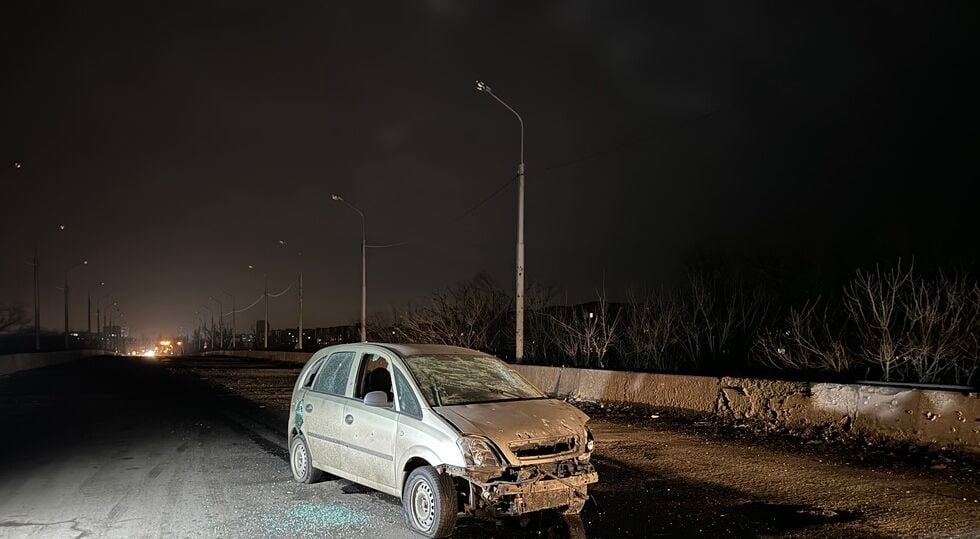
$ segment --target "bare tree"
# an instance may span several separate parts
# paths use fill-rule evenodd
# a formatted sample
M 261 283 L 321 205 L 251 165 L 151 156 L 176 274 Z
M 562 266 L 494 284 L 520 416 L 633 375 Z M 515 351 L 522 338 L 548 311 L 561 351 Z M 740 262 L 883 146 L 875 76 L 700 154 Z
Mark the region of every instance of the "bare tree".
M 399 331 L 406 341 L 412 342 L 454 345 L 483 350 L 495 349 L 510 307 L 510 298 L 488 275 L 480 273 L 472 280 L 435 293 L 425 302 L 410 308 L 401 315 L 395 331 Z
M 907 377 L 925 383 L 941 382 L 949 374 L 958 383 L 969 380 L 976 368 L 977 347 L 975 330 L 980 319 L 980 303 L 976 299 L 976 284 L 969 283 L 964 274 L 954 275 L 951 279 L 941 273 L 937 278 L 930 280 L 911 280 L 902 294 L 902 306 L 907 330 L 902 339 L 906 355 Z
M 550 315 L 551 325 L 551 339 L 558 350 L 576 366 L 591 366 L 594 359 L 597 367 L 606 368 L 605 359 L 617 339 L 620 319 L 620 310 L 610 308 L 604 288 L 596 291 L 597 301 L 593 303 L 560 308 Z
M 18 329 L 28 324 L 29 320 L 23 308 L 18 305 L 0 305 L 0 333 L 3 333 Z
M 525 291 L 525 358 L 539 360 L 548 360 L 551 349 L 551 339 L 549 335 L 551 322 L 548 311 L 554 305 L 557 294 L 555 287 L 532 283 Z
M 623 332 L 623 347 L 625 366 L 633 368 L 639 367 L 658 370 L 667 370 L 676 367 L 676 354 L 672 351 L 678 342 L 677 332 L 679 321 L 679 309 L 673 297 L 663 292 L 654 293 L 629 290 Z
M 367 327 L 368 331 L 368 340 L 375 342 L 397 342 L 405 336 L 398 329 L 398 322 L 401 315 L 395 308 L 388 311 L 379 311 L 370 314 L 368 318 L 369 322 Z
M 902 366 L 908 350 L 901 338 L 906 330 L 905 319 L 901 314 L 903 289 L 912 281 L 912 267 L 903 268 L 900 259 L 898 265 L 891 270 L 883 272 L 877 265 L 874 273 L 868 273 L 858 270 L 855 279 L 844 289 L 845 299 L 844 304 L 854 324 L 859 355 L 877 365 L 881 370 L 885 381 L 891 380 L 893 371 Z
M 738 352 L 747 352 L 752 340 L 769 316 L 771 300 L 760 287 L 748 288 L 743 279 L 736 274 L 724 275 L 717 269 L 701 269 L 689 272 L 687 286 L 680 298 L 678 318 L 678 340 L 686 358 L 692 366 L 703 367 L 710 362 L 719 363 L 735 356 L 732 349 L 735 339 L 742 339 L 745 349 Z
M 753 347 L 754 356 L 763 364 L 782 370 L 821 371 L 844 373 L 850 370 L 853 365 L 852 355 L 847 350 L 844 333 L 844 324 L 840 321 L 841 317 L 832 315 L 826 306 L 820 308 L 817 301 L 804 305 L 801 309 L 791 308 L 784 326 L 781 330 L 763 332 Z

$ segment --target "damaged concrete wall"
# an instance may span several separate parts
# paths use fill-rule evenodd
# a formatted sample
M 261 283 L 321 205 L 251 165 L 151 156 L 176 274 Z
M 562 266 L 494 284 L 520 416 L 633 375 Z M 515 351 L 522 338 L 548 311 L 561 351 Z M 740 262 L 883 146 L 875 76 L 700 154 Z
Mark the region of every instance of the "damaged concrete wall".
M 515 366 L 524 376 L 551 394 L 585 400 L 642 404 L 658 408 L 712 414 L 731 419 L 764 422 L 775 427 L 797 430 L 816 428 L 835 428 L 869 437 L 955 447 L 980 453 L 980 393 L 870 385 L 815 383 L 731 377 L 717 377 L 640 373 L 532 366 Z
M 830 428 L 874 438 L 906 442 L 949 446 L 980 453 L 980 393 L 870 385 L 798 382 L 749 378 L 694 376 L 519 365 L 514 365 L 522 374 L 541 389 L 553 395 L 593 401 L 632 403 L 694 414 L 711 414 L 735 420 L 763 422 L 774 427 L 795 430 Z M 233 353 L 240 356 L 304 363 L 311 357 L 310 353 L 243 351 Z
M 11 354 L 0 356 L 0 376 L 11 374 L 20 371 L 55 365 L 91 356 L 105 354 L 100 350 L 69 350 L 65 351 Z

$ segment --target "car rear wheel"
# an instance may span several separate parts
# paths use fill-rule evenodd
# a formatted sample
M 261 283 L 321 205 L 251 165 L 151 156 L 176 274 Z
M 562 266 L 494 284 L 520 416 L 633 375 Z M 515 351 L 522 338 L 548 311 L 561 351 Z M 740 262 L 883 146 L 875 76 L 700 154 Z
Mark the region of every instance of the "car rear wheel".
M 436 469 L 430 466 L 422 466 L 412 471 L 405 484 L 402 495 L 403 508 L 407 523 L 416 532 L 431 538 L 443 538 L 452 534 L 457 516 L 456 495 L 452 480 L 448 475 L 439 473 Z
M 292 473 L 295 480 L 299 482 L 308 484 L 320 481 L 323 477 L 323 472 L 313 467 L 312 458 L 307 444 L 303 436 L 297 435 L 292 440 L 290 444 L 290 461 Z

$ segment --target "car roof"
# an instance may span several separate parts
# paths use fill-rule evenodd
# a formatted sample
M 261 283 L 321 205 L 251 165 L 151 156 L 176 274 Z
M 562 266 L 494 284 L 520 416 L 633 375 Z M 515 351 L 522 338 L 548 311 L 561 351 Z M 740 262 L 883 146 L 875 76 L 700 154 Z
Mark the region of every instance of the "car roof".
M 461 347 L 447 345 L 429 344 L 412 344 L 372 343 L 364 343 L 367 344 L 374 344 L 388 349 L 393 351 L 402 357 L 407 357 L 421 355 L 437 355 L 460 354 L 471 354 L 488 355 L 479 351 Z
M 486 355 L 491 355 L 479 351 L 455 346 L 432 344 L 416 344 L 394 343 L 366 342 L 359 343 L 351 343 L 344 345 L 334 345 L 320 350 L 331 352 L 344 349 L 355 349 L 363 347 L 379 347 L 390 351 L 403 358 L 412 356 L 425 355 L 471 354 Z

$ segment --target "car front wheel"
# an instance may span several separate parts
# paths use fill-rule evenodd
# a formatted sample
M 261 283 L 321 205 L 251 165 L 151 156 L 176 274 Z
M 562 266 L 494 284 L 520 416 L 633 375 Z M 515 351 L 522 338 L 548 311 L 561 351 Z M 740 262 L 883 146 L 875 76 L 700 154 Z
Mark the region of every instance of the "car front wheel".
M 456 495 L 452 480 L 448 475 L 439 473 L 433 466 L 422 466 L 412 471 L 405 484 L 402 495 L 403 508 L 408 525 L 415 531 L 427 537 L 434 538 L 448 537 L 453 532 L 457 515 Z
M 299 482 L 308 484 L 320 481 L 323 477 L 323 472 L 314 468 L 312 462 L 312 458 L 307 444 L 303 436 L 296 435 L 292 440 L 290 444 L 290 461 L 292 473 L 295 480 Z

